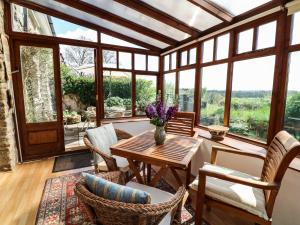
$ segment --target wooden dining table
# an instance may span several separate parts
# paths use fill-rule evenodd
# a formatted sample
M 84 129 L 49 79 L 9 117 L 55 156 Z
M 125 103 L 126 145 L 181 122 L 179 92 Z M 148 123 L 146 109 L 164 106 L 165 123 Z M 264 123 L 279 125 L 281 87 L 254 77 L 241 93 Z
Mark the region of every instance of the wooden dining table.
M 191 171 L 191 160 L 198 150 L 203 140 L 192 137 L 189 137 L 171 134 L 167 134 L 165 143 L 161 145 L 156 145 L 155 143 L 153 131 L 148 131 L 129 139 L 123 140 L 112 146 L 110 148 L 113 155 L 124 157 L 128 160 L 130 169 L 134 172 L 138 182 L 143 184 L 146 183 L 154 187 L 164 174 L 166 173 L 169 168 L 179 185 L 183 185 L 177 170 L 183 170 L 186 174 L 186 178 L 184 183 L 187 189 L 190 183 Z M 147 166 L 147 178 L 143 180 L 140 169 L 135 162 L 136 161 L 144 162 Z M 151 177 L 151 164 L 160 168 L 153 177 Z

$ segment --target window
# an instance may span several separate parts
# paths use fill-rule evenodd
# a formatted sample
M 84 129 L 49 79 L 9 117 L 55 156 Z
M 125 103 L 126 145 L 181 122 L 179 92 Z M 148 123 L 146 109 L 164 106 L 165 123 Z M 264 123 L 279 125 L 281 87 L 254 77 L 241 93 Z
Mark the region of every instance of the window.
M 230 35 L 229 33 L 222 35 L 217 38 L 217 52 L 216 59 L 219 60 L 223 59 L 228 58 L 229 51 L 229 47 Z
M 127 52 L 119 52 L 119 68 L 122 69 L 130 69 L 128 70 L 132 69 L 132 54 Z
M 254 30 L 253 28 L 239 33 L 238 36 L 238 53 L 242 53 L 252 51 L 253 40 L 253 36 Z
M 156 76 L 144 75 L 136 75 L 136 114 L 139 115 L 145 115 L 145 107 L 156 100 L 157 78 Z
M 104 85 L 103 83 L 104 95 L 104 110 L 105 118 L 111 118 L 130 117 L 132 114 L 132 76 L 130 72 L 107 71 L 103 71 L 103 79 Z
M 134 54 L 134 60 L 135 60 L 134 62 L 135 70 L 146 70 L 146 55 L 142 54 Z
M 180 63 L 181 61 L 180 65 L 183 66 L 187 65 L 187 51 L 183 51 L 182 53 L 181 51 L 181 60 Z
M 129 47 L 135 48 L 146 49 L 142 47 L 128 42 L 112 36 L 102 33 L 101 34 L 101 43 L 105 44 L 109 44 L 113 45 Z
M 167 106 L 173 105 L 175 101 L 175 97 L 176 79 L 176 73 L 166 73 L 168 74 L 164 74 L 164 89 L 163 93 L 164 93 L 163 97 L 164 101 Z
M 116 51 L 104 50 L 103 51 L 103 67 L 110 68 L 117 68 L 117 53 Z
M 176 68 L 177 62 L 176 64 L 177 60 L 177 53 L 175 52 L 174 51 L 171 55 L 171 67 L 172 71 L 173 69 L 177 69 Z
M 165 57 L 164 55 L 164 71 L 166 71 L 170 70 L 170 55 L 166 55 Z
M 71 23 L 36 11 L 14 4 L 11 5 L 12 11 L 12 27 L 13 31 L 17 32 L 21 32 L 51 36 L 61 37 L 66 38 L 78 40 L 83 40 L 88 41 L 97 42 L 97 31 L 77 25 L 78 24 Z
M 288 79 L 289 77 L 286 96 L 286 104 L 284 122 L 284 129 L 288 131 L 289 133 L 293 135 L 299 140 L 300 140 L 300 70 L 299 66 L 300 58 L 300 51 L 296 51 L 298 52 L 294 52 L 290 53 L 289 62 L 289 68 Z
M 214 39 L 210 39 L 210 40 L 204 42 L 203 44 L 202 61 L 204 63 L 208 62 L 213 61 L 214 49 Z
M 202 70 L 201 98 L 201 102 L 200 123 L 205 126 L 218 124 L 223 125 L 224 123 L 224 110 L 226 89 L 227 77 L 227 64 L 219 64 L 221 65 L 216 65 L 205 67 Z
M 194 97 L 195 77 L 195 69 L 192 69 L 188 70 L 180 71 L 179 76 L 179 111 L 194 111 Z
M 196 48 L 193 48 L 189 50 L 189 64 L 192 65 L 190 64 L 195 64 L 196 62 Z
M 148 71 L 153 71 L 155 72 L 159 71 L 159 57 L 157 56 L 150 56 L 149 54 L 148 59 Z
M 258 27 L 257 48 L 258 49 L 262 49 L 272 47 L 276 46 L 275 45 L 276 29 L 276 25 L 277 25 L 276 21 L 272 21 L 272 22 L 262 25 Z
M 231 101 L 230 122 L 230 131 L 234 133 L 262 140 L 266 140 L 269 123 L 270 108 L 272 92 L 275 60 L 275 56 L 269 56 L 235 62 L 234 64 Z
M 300 12 L 295 13 L 292 17 L 292 28 L 291 43 L 292 45 L 299 44 L 300 44 Z

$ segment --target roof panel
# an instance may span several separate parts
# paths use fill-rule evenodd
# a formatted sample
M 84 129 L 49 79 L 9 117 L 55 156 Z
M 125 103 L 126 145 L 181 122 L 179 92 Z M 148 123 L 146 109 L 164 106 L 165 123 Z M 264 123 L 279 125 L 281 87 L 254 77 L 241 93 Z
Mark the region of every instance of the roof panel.
M 171 0 L 167 1 L 159 0 L 141 0 L 144 2 L 172 16 L 177 19 L 182 21 L 191 26 L 199 30 L 205 30 L 214 26 L 223 22 L 222 21 L 216 17 L 205 11 L 201 8 L 197 6 L 186 0 Z
M 74 8 L 58 2 L 50 0 L 39 0 L 38 2 L 34 0 L 28 0 L 35 3 L 57 11 L 66 14 L 70 15 L 100 26 L 104 27 L 108 29 L 122 34 L 127 36 L 141 41 L 150 44 L 159 48 L 165 48 L 169 46 L 168 44 L 162 42 L 142 34 L 130 29 L 112 22 L 100 18 Z
M 140 25 L 156 31 L 165 35 L 172 38 L 176 39 L 177 41 L 181 41 L 191 36 L 177 29 L 151 17 L 141 13 L 137 11 L 114 1 L 100 0 L 80 0 L 82 1 L 90 4 L 102 9 L 119 16 L 132 22 L 136 23 Z
M 255 0 L 239 1 L 238 4 L 236 0 L 207 0 L 219 6 L 224 9 L 228 12 L 235 16 L 239 15 L 243 13 L 251 10 L 259 6 L 271 1 L 272 0 Z

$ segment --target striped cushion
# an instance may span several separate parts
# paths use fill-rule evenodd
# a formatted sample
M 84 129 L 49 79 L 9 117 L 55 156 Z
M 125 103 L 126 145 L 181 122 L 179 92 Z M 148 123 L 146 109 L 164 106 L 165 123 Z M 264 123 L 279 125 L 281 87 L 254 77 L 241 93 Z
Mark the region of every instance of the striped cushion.
M 90 191 L 96 195 L 107 199 L 112 200 L 128 203 L 150 204 L 151 200 L 151 197 L 149 193 L 136 189 L 117 184 L 106 180 L 100 177 L 95 176 L 87 173 L 82 173 L 85 179 L 85 181 Z

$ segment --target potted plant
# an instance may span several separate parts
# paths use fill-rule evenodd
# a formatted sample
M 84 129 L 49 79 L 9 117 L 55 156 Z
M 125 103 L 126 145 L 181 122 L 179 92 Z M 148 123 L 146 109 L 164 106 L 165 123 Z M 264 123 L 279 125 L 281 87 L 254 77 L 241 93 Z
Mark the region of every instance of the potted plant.
M 145 110 L 146 116 L 150 119 L 150 123 L 156 126 L 156 129 L 154 134 L 154 138 L 157 145 L 159 145 L 163 144 L 166 138 L 165 127 L 166 123 L 174 116 L 177 111 L 177 106 L 173 106 L 167 107 L 164 104 L 161 100 L 159 100 L 154 103 L 147 105 Z

